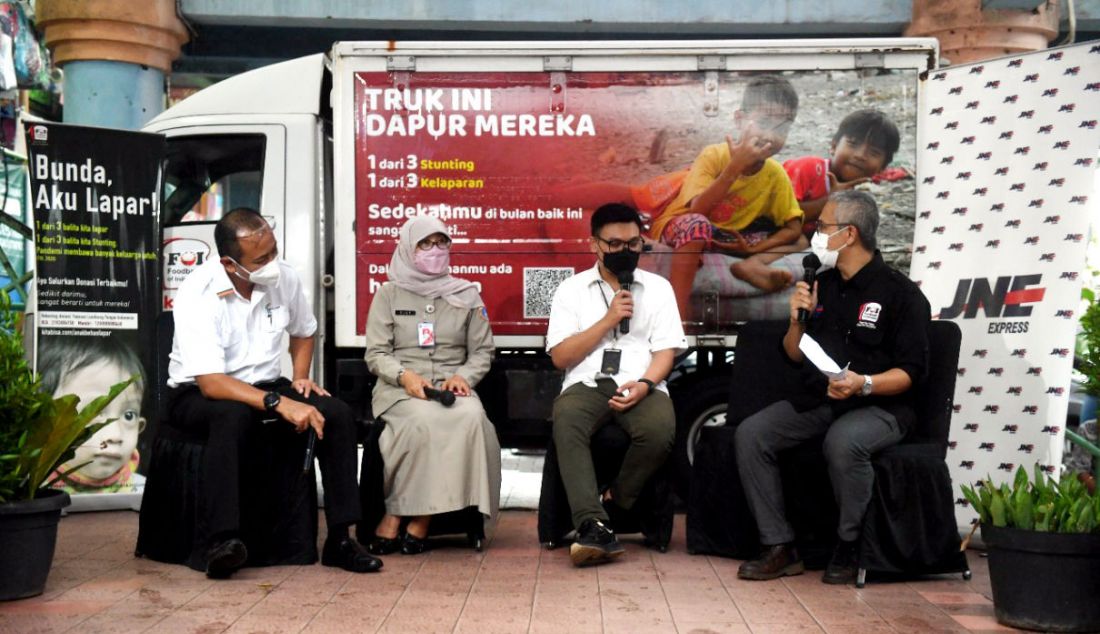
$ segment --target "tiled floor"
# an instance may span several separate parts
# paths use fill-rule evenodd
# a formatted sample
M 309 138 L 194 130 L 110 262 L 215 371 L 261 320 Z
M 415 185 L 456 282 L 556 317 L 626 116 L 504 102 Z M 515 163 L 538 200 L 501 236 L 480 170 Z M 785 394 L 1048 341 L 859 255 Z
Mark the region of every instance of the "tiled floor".
M 994 622 L 985 560 L 972 551 L 973 580 L 967 582 L 955 575 L 916 582 L 872 584 L 863 589 L 822 585 L 819 572 L 772 582 L 746 582 L 736 579 L 737 561 L 685 553 L 683 516 L 678 516 L 671 551 L 662 554 L 645 549 L 637 538 L 623 537 L 628 551 L 623 560 L 600 568 L 574 569 L 565 550 L 545 551 L 536 542 L 536 513 L 542 463 L 541 455 L 503 452 L 502 515 L 486 552 L 478 554 L 455 541 L 417 557 L 388 556 L 380 574 L 356 575 L 318 565 L 244 569 L 228 581 L 211 581 L 190 569 L 133 558 L 138 515 L 130 510 L 72 514 L 62 519 L 56 557 L 44 596 L 0 604 L 0 633 L 70 632 L 241 633 L 309 632 L 476 632 L 480 634 L 539 632 L 711 633 L 720 632 L 965 632 L 1006 630 Z

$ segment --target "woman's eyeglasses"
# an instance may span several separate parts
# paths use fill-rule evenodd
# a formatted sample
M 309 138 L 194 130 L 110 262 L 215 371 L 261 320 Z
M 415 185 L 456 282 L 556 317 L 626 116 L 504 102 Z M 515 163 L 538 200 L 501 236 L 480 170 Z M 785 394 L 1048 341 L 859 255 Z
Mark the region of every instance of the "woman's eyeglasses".
M 429 250 L 433 248 L 437 248 L 445 250 L 449 250 L 451 246 L 451 240 L 444 238 L 438 239 L 427 239 L 420 241 L 417 245 L 417 249 L 423 251 Z

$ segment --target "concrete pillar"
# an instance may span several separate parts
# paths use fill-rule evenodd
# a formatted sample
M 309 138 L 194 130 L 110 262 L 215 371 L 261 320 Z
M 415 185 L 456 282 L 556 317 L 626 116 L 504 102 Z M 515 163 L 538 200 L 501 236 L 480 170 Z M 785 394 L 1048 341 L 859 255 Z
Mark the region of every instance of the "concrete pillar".
M 64 122 L 127 129 L 138 129 L 164 109 L 165 97 L 164 78 L 189 36 L 177 14 L 175 0 L 37 0 L 36 20 L 53 55 L 54 63 L 63 69 Z
M 1059 34 L 1059 0 L 1035 0 L 1036 9 L 1030 10 L 990 9 L 983 10 L 981 0 L 913 0 L 911 22 L 903 35 L 936 37 L 940 43 L 940 53 L 943 60 L 952 64 L 969 63 L 1000 56 L 1043 49 Z

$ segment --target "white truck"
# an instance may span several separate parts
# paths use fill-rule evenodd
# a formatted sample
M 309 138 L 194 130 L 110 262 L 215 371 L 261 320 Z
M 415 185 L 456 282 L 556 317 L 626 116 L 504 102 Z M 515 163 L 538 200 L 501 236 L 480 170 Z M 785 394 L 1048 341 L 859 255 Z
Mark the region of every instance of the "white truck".
M 368 416 L 372 378 L 363 363 L 364 323 L 374 290 L 383 282 L 397 229 L 412 214 L 436 214 L 447 223 L 455 238 L 452 272 L 481 284 L 498 347 L 493 370 L 477 389 L 505 445 L 536 444 L 548 435 L 551 406 L 561 382 L 543 349 L 550 296 L 560 279 L 593 265 L 587 243 L 589 215 L 599 200 L 688 167 L 704 146 L 725 141 L 747 77 L 759 73 L 783 74 L 801 94 L 800 112 L 780 160 L 808 154 L 827 156 L 836 125 L 850 111 L 871 106 L 888 112 L 903 132 L 894 165 L 915 166 L 919 75 L 936 67 L 937 46 L 931 39 L 850 39 L 846 40 L 530 42 L 342 42 L 328 52 L 272 65 L 224 80 L 180 102 L 151 121 L 144 130 L 165 134 L 168 146 L 162 214 L 164 310 L 170 310 L 178 282 L 207 257 L 214 257 L 212 226 L 224 212 L 241 205 L 257 208 L 274 224 L 283 257 L 301 273 L 321 326 L 315 368 L 322 383 Z M 785 294 L 761 295 L 729 275 L 727 255 L 708 254 L 694 284 L 692 314 L 684 316 L 692 348 L 679 359 L 670 381 L 678 416 L 676 459 L 682 487 L 695 436 L 702 425 L 722 423 L 729 391 L 729 363 L 739 320 L 787 314 Z M 885 206 L 883 249 L 890 260 L 907 265 L 915 215 L 914 181 L 887 181 L 875 186 Z M 660 250 L 643 265 L 662 272 L 670 257 Z M 800 255 L 778 262 L 801 275 Z

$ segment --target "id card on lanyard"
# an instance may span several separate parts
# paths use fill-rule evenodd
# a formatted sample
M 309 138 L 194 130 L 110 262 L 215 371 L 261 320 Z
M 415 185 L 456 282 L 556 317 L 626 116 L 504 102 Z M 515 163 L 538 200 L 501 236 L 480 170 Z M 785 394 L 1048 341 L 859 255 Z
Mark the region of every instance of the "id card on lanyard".
M 420 322 L 417 326 L 418 345 L 423 348 L 426 347 L 433 347 L 435 344 L 435 340 L 434 323 L 430 322 Z

